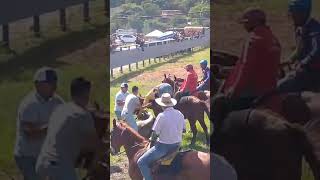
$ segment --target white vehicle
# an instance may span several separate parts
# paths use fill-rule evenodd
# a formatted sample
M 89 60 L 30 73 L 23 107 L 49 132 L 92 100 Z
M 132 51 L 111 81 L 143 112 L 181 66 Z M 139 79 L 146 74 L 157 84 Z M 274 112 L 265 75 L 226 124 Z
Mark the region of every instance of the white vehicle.
M 137 39 L 136 36 L 132 35 L 122 35 L 118 37 L 125 43 L 135 43 L 136 39 Z

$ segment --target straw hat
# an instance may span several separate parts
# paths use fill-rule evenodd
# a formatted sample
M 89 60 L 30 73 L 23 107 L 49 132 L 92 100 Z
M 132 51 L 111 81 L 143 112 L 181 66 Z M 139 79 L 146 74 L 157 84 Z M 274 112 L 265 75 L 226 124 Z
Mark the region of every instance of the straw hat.
M 178 102 L 174 99 L 170 97 L 172 96 L 168 93 L 163 93 L 161 97 L 162 98 L 158 98 L 155 100 L 157 104 L 158 104 L 163 107 L 171 107 L 176 105 L 177 103 Z

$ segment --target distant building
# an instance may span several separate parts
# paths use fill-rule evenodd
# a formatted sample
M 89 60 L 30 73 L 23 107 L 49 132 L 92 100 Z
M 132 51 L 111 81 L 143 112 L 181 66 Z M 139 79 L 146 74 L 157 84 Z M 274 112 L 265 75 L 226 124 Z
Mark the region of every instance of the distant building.
M 182 10 L 162 10 L 161 13 L 161 17 L 163 18 L 167 18 L 178 15 L 182 15 L 184 14 L 180 11 Z

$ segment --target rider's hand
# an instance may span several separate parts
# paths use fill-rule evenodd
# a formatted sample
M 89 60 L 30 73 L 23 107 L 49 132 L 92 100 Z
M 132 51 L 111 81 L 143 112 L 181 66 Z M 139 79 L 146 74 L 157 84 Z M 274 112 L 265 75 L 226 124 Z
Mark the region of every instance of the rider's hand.
M 233 96 L 235 89 L 236 88 L 232 87 L 229 89 L 228 90 L 226 93 L 226 95 L 229 99 L 230 98 Z

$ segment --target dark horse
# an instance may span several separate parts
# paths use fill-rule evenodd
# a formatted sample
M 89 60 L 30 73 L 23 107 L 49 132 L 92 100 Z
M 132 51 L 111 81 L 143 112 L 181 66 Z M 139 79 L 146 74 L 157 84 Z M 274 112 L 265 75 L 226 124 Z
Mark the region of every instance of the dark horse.
M 95 101 L 94 106 L 95 107 L 89 108 L 89 110 L 94 119 L 96 131 L 98 136 L 101 141 L 99 148 L 97 148 L 95 152 L 89 152 L 81 153 L 78 159 L 77 166 L 87 170 L 87 172 L 84 178 L 82 179 L 91 180 L 103 180 L 109 177 L 109 156 L 110 152 L 108 146 L 109 148 L 109 143 L 108 139 L 110 134 L 109 135 L 110 130 L 109 126 L 110 116 L 110 112 L 108 111 L 103 111 L 97 103 Z
M 143 178 L 138 167 L 137 162 L 139 158 L 147 149 L 149 142 L 126 124 L 121 122 L 117 123 L 115 119 L 113 121 L 113 128 L 111 132 L 111 146 L 113 154 L 119 153 L 121 147 L 124 146 L 125 151 L 127 155 L 129 162 L 129 175 L 132 180 L 142 180 Z M 189 152 L 184 152 L 177 155 L 181 162 L 181 170 L 177 171 L 173 174 L 161 173 L 154 168 L 153 169 L 153 179 L 158 180 L 162 180 L 166 179 L 171 180 L 195 180 L 193 179 L 210 180 L 210 155 L 211 154 L 197 151 L 187 151 Z
M 268 110 L 256 109 L 250 109 L 239 111 L 231 112 L 227 98 L 223 96 L 218 96 L 213 99 L 214 131 L 212 137 L 212 151 L 223 156 L 233 165 L 237 172 L 239 180 L 290 180 L 301 180 L 302 161 L 303 155 L 309 164 L 316 180 L 319 180 L 320 163 L 317 160 L 313 145 L 307 137 L 301 126 L 288 122 L 280 116 Z
M 178 110 L 183 114 L 185 119 L 188 119 L 193 136 L 190 145 L 194 145 L 196 141 L 197 131 L 196 123 L 198 120 L 206 136 L 206 143 L 209 144 L 210 140 L 209 141 L 209 136 L 208 129 L 205 123 L 204 116 L 204 111 L 210 119 L 209 103 L 200 100 L 196 97 L 192 96 L 186 96 L 177 100 L 177 104 L 174 108 Z M 163 111 L 161 107 L 154 101 L 156 100 L 152 100 L 149 104 L 148 108 L 152 109 L 154 112 L 155 116 L 156 116 Z

